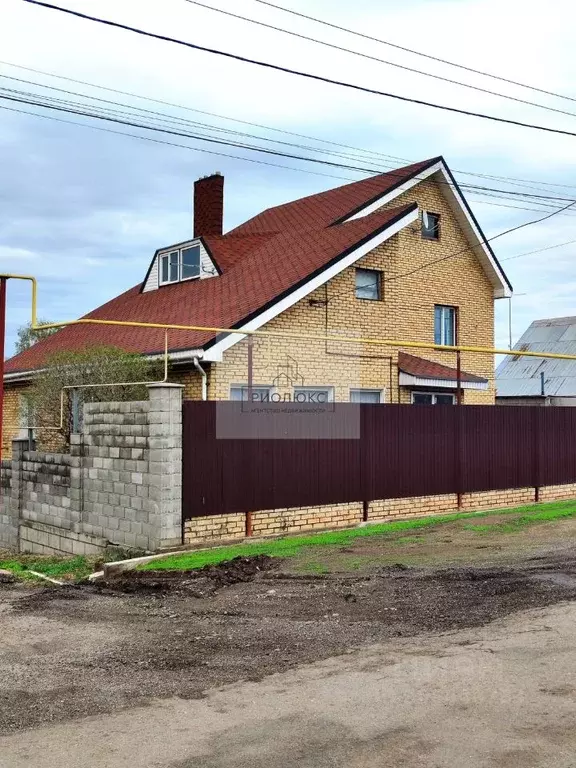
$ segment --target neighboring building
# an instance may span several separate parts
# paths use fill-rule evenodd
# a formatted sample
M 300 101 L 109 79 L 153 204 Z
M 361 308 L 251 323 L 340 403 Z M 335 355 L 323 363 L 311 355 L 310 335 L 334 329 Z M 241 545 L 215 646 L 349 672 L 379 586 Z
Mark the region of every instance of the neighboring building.
M 314 335 L 369 337 L 492 347 L 494 338 L 494 300 L 511 295 L 511 286 L 443 159 L 439 157 L 271 208 L 223 235 L 223 177 L 217 174 L 197 181 L 194 193 L 194 236 L 190 240 L 158 250 L 138 285 L 85 316 L 92 318 L 307 333 L 310 340 L 253 337 L 253 382 L 257 395 L 368 402 L 449 404 L 455 400 L 457 382 L 455 353 L 385 347 L 313 339 Z M 243 396 L 248 380 L 248 341 L 243 335 L 187 331 L 169 331 L 171 380 L 185 384 L 185 398 L 237 399 Z M 161 355 L 164 338 L 161 329 L 81 325 L 67 327 L 6 362 L 5 442 L 16 433 L 19 402 L 32 377 L 51 352 L 110 343 L 146 355 Z M 494 404 L 492 356 L 463 353 L 461 375 L 464 403 Z
M 576 360 L 569 360 L 512 355 L 507 357 L 498 367 L 496 375 L 497 396 L 496 401 L 498 405 L 549 405 L 572 406 L 576 405 Z M 545 351 L 560 354 L 576 355 L 576 317 L 564 317 L 562 318 L 542 319 L 533 322 L 515 345 L 514 349 L 521 351 L 541 352 Z

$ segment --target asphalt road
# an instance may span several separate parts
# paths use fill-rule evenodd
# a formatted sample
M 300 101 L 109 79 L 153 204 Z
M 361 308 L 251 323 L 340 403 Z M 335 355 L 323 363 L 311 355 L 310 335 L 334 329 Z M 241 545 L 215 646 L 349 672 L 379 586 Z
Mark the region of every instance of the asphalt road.
M 167 698 L 148 701 L 148 705 L 17 731 L 0 738 L 0 765 L 4 768 L 76 768 L 80 765 L 95 768 L 289 768 L 507 768 L 574 768 L 576 761 L 576 603 L 571 602 L 515 613 L 480 627 L 392 640 L 263 678 L 260 682 L 242 682 L 209 691 L 200 699 Z M 104 627 L 101 634 L 93 643 L 105 642 Z

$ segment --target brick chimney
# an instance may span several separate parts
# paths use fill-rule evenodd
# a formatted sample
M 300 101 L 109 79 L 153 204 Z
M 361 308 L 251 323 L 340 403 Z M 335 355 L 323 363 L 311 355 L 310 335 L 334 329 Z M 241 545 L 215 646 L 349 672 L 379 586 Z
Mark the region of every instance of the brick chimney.
M 222 235 L 223 229 L 223 204 L 224 178 L 219 172 L 196 180 L 194 184 L 194 237 L 213 235 Z

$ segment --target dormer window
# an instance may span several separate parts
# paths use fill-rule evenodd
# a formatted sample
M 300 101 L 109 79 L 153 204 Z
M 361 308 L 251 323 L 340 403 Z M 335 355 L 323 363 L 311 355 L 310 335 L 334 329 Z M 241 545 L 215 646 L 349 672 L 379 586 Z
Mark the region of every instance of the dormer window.
M 159 284 L 162 285 L 200 277 L 200 245 L 192 245 L 160 254 L 159 258 L 160 262 L 159 267 Z

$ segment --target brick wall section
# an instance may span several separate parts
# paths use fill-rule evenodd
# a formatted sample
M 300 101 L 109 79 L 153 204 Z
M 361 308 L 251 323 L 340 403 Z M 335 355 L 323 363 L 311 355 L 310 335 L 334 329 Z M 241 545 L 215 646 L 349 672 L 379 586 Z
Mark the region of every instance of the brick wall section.
M 20 401 L 21 397 L 26 391 L 26 385 L 7 384 L 5 386 L 3 409 L 2 453 L 2 457 L 6 459 L 11 458 L 12 450 L 12 441 L 19 437 L 20 429 L 20 418 L 21 410 Z
M 576 494 L 576 484 L 567 484 L 565 485 L 547 486 L 540 488 L 539 494 L 539 498 L 542 502 L 558 500 L 569 500 L 575 498 Z
M 405 519 L 477 510 L 502 509 L 535 502 L 535 488 L 523 488 L 465 494 L 462 498 L 462 506 L 459 510 L 456 494 L 396 499 L 370 501 L 368 518 L 370 522 Z M 253 513 L 253 536 L 263 536 L 356 526 L 363 520 L 363 503 L 345 503 L 316 507 L 258 511 Z M 246 517 L 244 513 L 194 518 L 185 522 L 185 543 L 190 544 L 228 539 L 241 539 L 245 536 Z M 576 499 L 576 483 L 572 484 L 544 487 L 539 490 L 540 501 Z

